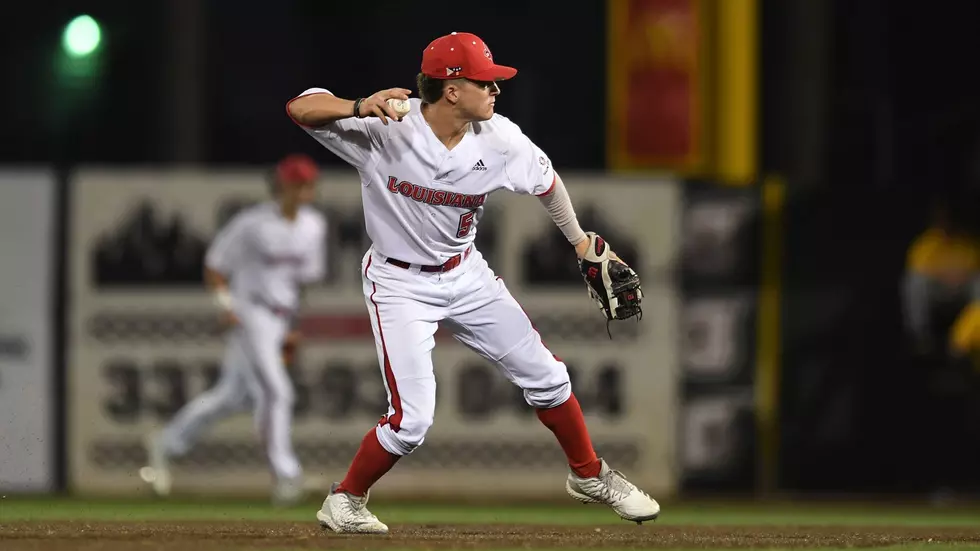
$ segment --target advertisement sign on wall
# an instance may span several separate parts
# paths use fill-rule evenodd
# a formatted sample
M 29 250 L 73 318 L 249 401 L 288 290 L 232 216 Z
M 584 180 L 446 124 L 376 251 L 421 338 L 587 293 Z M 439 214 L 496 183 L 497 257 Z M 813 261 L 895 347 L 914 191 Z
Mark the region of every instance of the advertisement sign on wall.
M 756 191 L 690 183 L 685 186 L 680 260 L 683 301 L 680 322 L 679 352 L 682 386 L 681 433 L 679 443 L 684 475 L 683 487 L 693 490 L 752 490 L 755 473 L 755 397 L 754 393 L 759 252 L 759 199 Z
M 203 253 L 215 232 L 238 208 L 269 197 L 260 172 L 227 173 L 86 171 L 74 179 L 69 286 L 71 337 L 68 347 L 70 408 L 69 442 L 71 487 L 79 492 L 128 494 L 146 491 L 133 477 L 145 461 L 141 438 L 167 421 L 181 405 L 214 383 L 225 346 L 215 313 L 201 281 Z M 605 322 L 587 295 L 571 248 L 536 199 L 501 192 L 488 198 L 478 228 L 477 245 L 526 310 L 548 346 L 567 362 L 599 452 L 636 482 L 661 495 L 675 491 L 676 296 L 671 272 L 677 239 L 676 216 L 681 194 L 675 181 L 637 182 L 570 175 L 565 178 L 584 227 L 598 231 L 644 276 L 644 321 L 612 325 L 613 340 L 606 333 Z M 300 323 L 305 339 L 293 377 L 297 395 L 293 440 L 306 474 L 329 481 L 342 477 L 364 433 L 386 411 L 385 393 L 360 282 L 360 261 L 369 244 L 364 234 L 359 181 L 354 173 L 326 173 L 317 203 L 330 220 L 328 280 L 308 290 Z M 386 496 L 440 494 L 546 498 L 561 496 L 566 468 L 561 450 L 516 389 L 491 365 L 439 332 L 434 357 L 438 394 L 435 422 L 423 445 L 378 484 Z M 175 492 L 259 493 L 268 490 L 269 473 L 248 414 L 222 421 L 175 468 Z M 507 473 L 508 485 L 500 485 L 500 473 Z

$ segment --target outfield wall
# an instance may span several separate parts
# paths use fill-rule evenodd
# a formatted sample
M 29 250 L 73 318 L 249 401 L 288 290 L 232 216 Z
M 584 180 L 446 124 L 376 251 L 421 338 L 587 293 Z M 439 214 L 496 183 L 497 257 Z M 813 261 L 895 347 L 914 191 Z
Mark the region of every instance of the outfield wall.
M 56 188 L 54 174 L 44 169 L 0 171 L 0 490 L 7 492 L 46 492 L 56 487 L 57 399 L 54 383 L 56 342 L 54 320 L 57 224 L 54 215 Z
M 91 169 L 74 173 L 70 182 L 67 281 L 67 479 L 70 490 L 84 494 L 139 494 L 148 491 L 136 474 L 145 461 L 141 437 L 166 422 L 181 405 L 215 381 L 224 343 L 201 279 L 203 251 L 219 226 L 238 208 L 268 197 L 261 171 L 128 171 Z M 682 194 L 676 181 L 563 174 L 584 226 L 602 233 L 644 278 L 644 317 L 641 323 L 614 324 L 612 341 L 577 272 L 573 253 L 535 199 L 500 193 L 488 199 L 479 227 L 477 245 L 528 312 L 548 346 L 568 363 L 599 452 L 634 480 L 659 496 L 676 492 L 681 467 L 677 431 L 683 420 L 678 386 L 680 298 L 674 277 L 679 252 Z M 367 246 L 360 209 L 360 185 L 352 172 L 325 173 L 318 203 L 329 217 L 329 280 L 309 291 L 301 324 L 306 338 L 294 376 L 298 398 L 293 439 L 308 476 L 328 481 L 341 478 L 361 438 L 385 410 L 385 394 L 360 284 L 359 262 Z M 514 389 L 494 368 L 450 338 L 438 338 L 434 357 L 439 390 L 435 424 L 424 445 L 381 482 L 378 489 L 391 497 L 417 495 L 421 487 L 430 495 L 545 498 L 562 495 L 564 471 L 561 450 Z M 270 476 L 247 414 L 220 423 L 176 468 L 175 491 L 187 493 L 265 493 Z

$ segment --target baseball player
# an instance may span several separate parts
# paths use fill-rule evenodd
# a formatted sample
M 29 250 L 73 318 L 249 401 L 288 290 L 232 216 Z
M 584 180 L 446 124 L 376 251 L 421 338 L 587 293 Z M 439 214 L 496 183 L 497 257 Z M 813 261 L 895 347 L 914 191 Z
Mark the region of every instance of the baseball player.
M 575 249 L 594 299 L 617 320 L 639 313 L 639 279 L 612 252 L 600 236 L 581 230 L 565 188 L 546 155 L 513 122 L 494 112 L 500 81 L 514 77 L 517 69 L 497 64 L 481 38 L 462 32 L 439 37 L 425 48 L 417 83 L 420 99 L 409 99 L 410 90 L 394 87 L 354 101 L 337 97 L 324 88 L 310 88 L 286 104 L 289 117 L 323 146 L 358 170 L 367 232 L 372 244 L 362 260 L 363 288 L 389 403 L 387 414 L 365 436 L 344 479 L 332 487 L 316 516 L 321 524 L 337 532 L 386 534 L 389 528 L 366 508 L 370 488 L 401 458 L 421 445 L 434 417 L 436 388 L 431 357 L 437 325 L 442 323 L 465 345 L 500 368 L 508 379 L 523 389 L 526 401 L 556 437 L 571 466 L 565 489 L 577 501 L 607 504 L 622 518 L 640 522 L 658 517 L 660 505 L 595 454 L 579 403 L 571 389 L 566 365 L 546 348 L 524 311 L 474 247 L 475 230 L 489 194 L 500 189 L 537 197 Z M 402 117 L 392 107 L 406 100 L 412 109 Z
M 290 433 L 294 401 L 294 391 L 286 367 L 286 352 L 294 348 L 300 335 L 290 328 L 300 301 L 301 285 L 319 280 L 325 275 L 325 250 L 326 222 L 322 214 L 308 205 L 314 198 L 318 168 L 309 157 L 292 154 L 279 162 L 271 179 L 276 200 L 262 203 L 239 212 L 220 230 L 206 253 L 206 281 L 229 328 L 228 340 L 220 378 L 213 388 L 187 404 L 159 434 L 151 436 L 146 443 L 150 465 L 141 473 L 159 495 L 168 495 L 171 487 L 170 458 L 185 454 L 204 430 L 218 420 L 251 407 L 274 477 L 273 502 L 281 506 L 295 503 L 303 494 L 301 466 L 293 450 Z

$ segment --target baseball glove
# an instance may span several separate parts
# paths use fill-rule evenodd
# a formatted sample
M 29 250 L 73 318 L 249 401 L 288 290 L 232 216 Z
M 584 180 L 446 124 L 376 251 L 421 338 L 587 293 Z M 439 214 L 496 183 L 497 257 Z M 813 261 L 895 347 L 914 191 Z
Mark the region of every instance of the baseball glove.
M 643 318 L 641 305 L 642 293 L 639 276 L 611 250 L 606 241 L 594 232 L 587 232 L 589 247 L 584 257 L 578 260 L 580 270 L 586 283 L 590 296 L 607 319 L 607 332 L 611 335 L 609 331 L 609 321 L 620 320 L 636 317 L 637 321 Z

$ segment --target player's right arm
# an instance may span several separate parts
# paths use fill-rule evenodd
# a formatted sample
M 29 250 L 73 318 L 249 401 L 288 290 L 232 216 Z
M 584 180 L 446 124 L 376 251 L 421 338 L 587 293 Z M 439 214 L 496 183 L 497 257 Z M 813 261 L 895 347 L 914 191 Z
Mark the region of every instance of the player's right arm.
M 206 286 L 211 294 L 215 303 L 221 310 L 224 323 L 228 325 L 237 325 L 238 321 L 237 317 L 234 312 L 233 303 L 228 284 L 228 280 L 225 275 L 211 268 L 206 266 L 204 275 Z
M 287 103 L 287 111 L 293 120 L 306 127 L 320 127 L 336 121 L 352 117 L 360 118 L 371 117 L 378 117 L 386 126 L 389 118 L 399 120 L 398 115 L 387 102 L 388 99 L 396 99 L 407 100 L 411 90 L 400 88 L 393 88 L 380 91 L 359 101 L 340 98 L 324 89 L 313 88 Z M 358 109 L 355 113 L 355 103 Z
M 211 243 L 205 255 L 205 271 L 204 275 L 205 283 L 215 303 L 221 310 L 226 321 L 230 324 L 236 324 L 235 307 L 229 288 L 229 280 L 232 273 L 242 264 L 248 235 L 248 220 L 247 213 L 243 212 L 238 214 L 219 231 Z
M 389 120 L 400 120 L 386 100 L 393 98 L 407 100 L 410 90 L 399 88 L 383 90 L 368 97 L 353 101 L 341 98 L 322 88 L 310 88 L 287 103 L 286 110 L 289 117 L 322 145 L 352 166 L 359 169 L 366 166 L 373 150 L 381 147 L 388 138 Z

